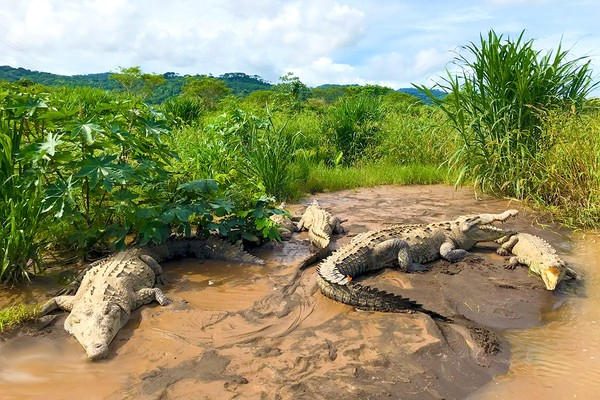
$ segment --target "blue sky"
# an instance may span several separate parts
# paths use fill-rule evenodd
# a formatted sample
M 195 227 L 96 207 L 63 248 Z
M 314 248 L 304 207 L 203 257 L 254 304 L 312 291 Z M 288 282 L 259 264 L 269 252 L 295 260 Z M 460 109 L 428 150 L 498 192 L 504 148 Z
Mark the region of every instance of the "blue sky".
M 326 83 L 377 83 L 397 88 L 416 83 L 429 83 L 442 73 L 460 47 L 492 28 L 499 33 L 515 35 L 525 28 L 527 37 L 535 39 L 538 49 L 554 49 L 561 40 L 574 56 L 591 56 L 596 78 L 600 77 L 600 1 L 584 0 L 563 1 L 545 0 L 421 1 L 316 0 L 296 1 L 262 0 L 244 1 L 210 0 L 197 1 L 191 0 L 86 0 L 76 1 L 30 0 L 0 0 L 0 65 L 18 66 L 57 73 L 68 74 L 114 71 L 120 66 L 139 65 L 148 72 L 174 71 L 182 74 L 240 72 L 259 75 L 273 82 L 290 70 L 311 86 Z

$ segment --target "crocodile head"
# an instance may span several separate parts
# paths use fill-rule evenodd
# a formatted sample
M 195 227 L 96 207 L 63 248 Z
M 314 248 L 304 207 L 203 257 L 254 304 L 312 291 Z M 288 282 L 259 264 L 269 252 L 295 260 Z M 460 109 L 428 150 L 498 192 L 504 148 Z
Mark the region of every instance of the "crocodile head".
M 478 242 L 493 241 L 507 235 L 511 235 L 517 233 L 514 231 L 501 229 L 493 224 L 498 223 L 502 223 L 518 214 L 518 210 L 511 209 L 499 214 L 479 214 L 459 217 L 454 223 L 452 228 L 453 238 L 458 245 L 464 249 L 468 249 Z
M 118 304 L 108 302 L 104 304 L 87 304 L 81 307 L 75 306 L 65 322 L 65 329 L 76 338 L 86 351 L 87 355 L 90 360 L 96 360 L 106 357 L 108 353 L 108 347 L 118 331 L 122 328 L 129 319 L 130 313 Z
M 562 265 L 552 265 L 548 267 L 541 270 L 540 275 L 548 291 L 549 290 L 554 290 L 558 284 L 564 277 L 566 272 L 566 268 Z

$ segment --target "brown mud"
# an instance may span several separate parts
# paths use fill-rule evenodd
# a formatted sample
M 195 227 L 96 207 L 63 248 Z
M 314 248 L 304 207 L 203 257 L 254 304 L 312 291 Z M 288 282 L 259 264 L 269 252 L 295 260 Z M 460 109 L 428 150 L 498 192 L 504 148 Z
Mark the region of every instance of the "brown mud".
M 546 292 L 539 277 L 529 276 L 525 268 L 509 271 L 503 268 L 505 260 L 493 253 L 493 246 L 481 246 L 462 262 L 452 264 L 438 260 L 427 274 L 404 274 L 390 269 L 364 279 L 365 283 L 415 299 L 428 308 L 456 319 L 456 323 L 436 323 L 426 315 L 361 312 L 323 297 L 315 288 L 314 267 L 299 272 L 297 265 L 311 252 L 304 233 L 289 242 L 262 247 L 256 253 L 267 261 L 266 267 L 189 259 L 163 265 L 168 283 L 164 289 L 174 303 L 165 307 L 150 305 L 138 310 L 114 340 L 108 360 L 88 362 L 81 346 L 63 330 L 64 314 L 52 325 L 33 333 L 22 330 L 0 341 L 0 392 L 3 399 L 40 398 L 257 399 L 374 399 L 391 398 L 414 399 L 458 399 L 470 395 L 480 399 L 536 396 L 535 378 L 549 385 L 561 385 L 556 378 L 568 373 L 569 358 L 582 338 L 566 340 L 572 351 L 565 351 L 562 335 L 572 333 L 569 323 L 589 332 L 599 318 L 597 308 L 588 307 L 594 322 L 582 320 L 576 309 L 588 300 L 563 291 Z M 441 186 L 389 186 L 316 195 L 321 205 L 343 218 L 348 234 L 337 241 L 346 243 L 352 235 L 393 223 L 427 223 L 469 213 L 496 212 L 519 206 L 498 199 L 473 200 L 472 192 Z M 581 240 L 570 241 L 568 231 L 542 230 L 531 223 L 535 216 L 524 209 L 511 226 L 545 237 L 577 268 L 586 263 L 578 251 Z M 587 371 L 591 387 L 599 388 L 600 374 Z M 585 344 L 591 357 L 600 348 L 596 334 L 596 342 Z M 553 365 L 553 353 L 566 356 Z M 581 369 L 591 361 L 581 356 Z M 10 302 L 18 300 L 17 292 L 11 294 Z M 599 255 L 588 253 L 584 258 L 590 260 Z

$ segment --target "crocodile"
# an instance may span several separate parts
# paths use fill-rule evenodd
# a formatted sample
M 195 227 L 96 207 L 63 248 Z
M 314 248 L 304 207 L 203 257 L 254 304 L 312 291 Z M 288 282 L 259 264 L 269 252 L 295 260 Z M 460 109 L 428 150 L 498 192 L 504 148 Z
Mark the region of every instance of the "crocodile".
M 559 282 L 567 276 L 575 278 L 577 274 L 570 268 L 566 264 L 556 253 L 556 251 L 550 244 L 540 237 L 526 233 L 516 233 L 518 234 L 503 237 L 495 241 L 501 245 L 497 250 L 498 254 L 504 256 L 512 255 L 506 268 L 513 269 L 520 264 L 527 266 L 532 273 L 539 275 L 544 283 L 547 290 L 554 290 L 557 286 Z
M 320 207 L 319 203 L 315 200 L 308 206 L 297 225 L 297 230 L 301 231 L 304 229 L 308 230 L 308 234 L 311 244 L 320 249 L 328 249 L 331 242 L 331 236 L 335 233 L 344 233 L 343 227 L 341 226 L 342 220 Z
M 160 289 L 155 287 L 155 283 L 162 283 L 162 270 L 160 262 L 183 257 L 192 256 L 202 259 L 208 258 L 259 264 L 264 264 L 262 260 L 244 251 L 239 247 L 212 236 L 207 239 L 193 238 L 173 238 L 161 245 L 133 248 L 113 254 L 107 258 L 93 263 L 91 268 L 87 270 L 79 287 L 74 295 L 63 295 L 52 298 L 42 306 L 41 316 L 58 309 L 70 312 L 64 323 L 65 330 L 75 337 L 85 350 L 90 361 L 107 357 L 110 344 L 118 332 L 128 321 L 133 310 L 155 301 L 164 306 L 170 302 Z
M 460 217 L 454 220 L 428 224 L 398 225 L 359 234 L 348 244 L 337 250 L 317 267 L 317 283 L 321 291 L 325 296 L 362 310 L 390 312 L 406 312 L 415 311 L 422 312 L 440 320 L 448 320 L 444 316 L 424 308 L 418 303 L 404 297 L 366 286 L 352 280 L 356 277 L 368 272 L 392 266 L 406 272 L 426 271 L 424 264 L 442 258 L 451 262 L 459 261 L 468 254 L 467 250 L 473 247 L 477 242 L 493 241 L 516 232 L 503 230 L 493 225 L 496 222 L 502 222 L 517 215 L 518 210 L 508 210 L 499 214 L 482 214 Z

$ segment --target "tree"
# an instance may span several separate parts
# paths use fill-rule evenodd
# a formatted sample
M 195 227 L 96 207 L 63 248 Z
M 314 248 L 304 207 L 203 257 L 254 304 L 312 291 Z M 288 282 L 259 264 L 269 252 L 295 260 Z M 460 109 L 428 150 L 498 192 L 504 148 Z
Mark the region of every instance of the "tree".
M 182 89 L 182 94 L 185 96 L 198 97 L 202 99 L 207 109 L 212 110 L 216 109 L 220 100 L 231 93 L 231 89 L 221 80 L 210 76 L 203 76 L 199 77 L 186 77 L 185 83 Z
M 156 88 L 164 84 L 166 80 L 163 75 L 156 74 L 144 73 L 138 65 L 130 68 L 119 67 L 119 72 L 110 74 L 110 78 L 120 84 L 125 91 L 130 94 L 136 94 L 144 98 L 146 98 L 150 96 Z
M 301 108 L 303 103 L 311 94 L 310 89 L 296 76 L 293 73 L 289 72 L 280 77 L 280 83 L 274 87 L 284 102 L 289 104 L 292 109 L 297 110 Z

